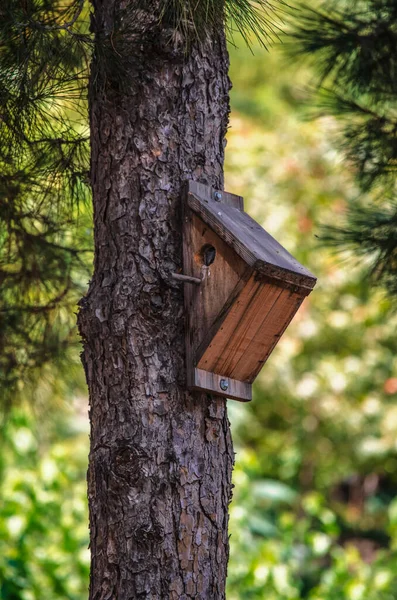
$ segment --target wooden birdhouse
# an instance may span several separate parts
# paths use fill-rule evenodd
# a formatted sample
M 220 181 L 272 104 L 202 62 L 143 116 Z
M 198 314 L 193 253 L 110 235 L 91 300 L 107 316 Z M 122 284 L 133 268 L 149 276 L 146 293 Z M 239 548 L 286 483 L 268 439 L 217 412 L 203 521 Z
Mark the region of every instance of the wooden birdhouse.
M 247 402 L 252 398 L 252 384 L 304 299 L 314 287 L 317 279 L 287 252 L 284 248 L 243 210 L 243 198 L 229 193 L 216 191 L 210 187 L 189 181 L 184 199 L 183 228 L 183 274 L 174 276 L 185 282 L 184 288 L 186 323 L 186 359 L 188 387 Z

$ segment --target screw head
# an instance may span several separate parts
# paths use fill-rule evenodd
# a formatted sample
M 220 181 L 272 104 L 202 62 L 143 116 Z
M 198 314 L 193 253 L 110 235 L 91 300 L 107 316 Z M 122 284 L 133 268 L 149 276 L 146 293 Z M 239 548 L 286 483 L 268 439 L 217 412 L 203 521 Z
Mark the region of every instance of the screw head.
M 221 379 L 220 382 L 220 387 L 222 391 L 227 391 L 229 384 L 227 380 L 225 379 Z
M 215 192 L 214 196 L 216 201 L 220 201 L 222 197 L 222 194 L 219 192 Z

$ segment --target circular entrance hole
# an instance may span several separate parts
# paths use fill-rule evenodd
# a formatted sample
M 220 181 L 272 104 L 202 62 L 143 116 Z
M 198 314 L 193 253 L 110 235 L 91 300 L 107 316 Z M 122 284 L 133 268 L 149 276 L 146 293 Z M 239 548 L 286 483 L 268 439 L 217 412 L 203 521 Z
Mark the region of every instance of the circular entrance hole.
M 200 255 L 202 262 L 202 264 L 206 266 L 210 266 L 214 261 L 216 256 L 216 251 L 215 247 L 210 244 L 206 244 L 201 248 Z

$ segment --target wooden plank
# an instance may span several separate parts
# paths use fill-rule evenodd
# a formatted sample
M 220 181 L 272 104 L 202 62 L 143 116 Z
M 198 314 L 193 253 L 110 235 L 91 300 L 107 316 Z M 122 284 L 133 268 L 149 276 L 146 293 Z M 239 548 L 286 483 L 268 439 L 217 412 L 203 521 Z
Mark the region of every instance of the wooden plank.
M 315 276 L 303 266 L 280 244 L 246 213 L 228 204 L 221 205 L 207 194 L 204 198 L 200 191 L 194 193 L 191 189 L 187 196 L 188 206 L 201 217 L 203 221 L 221 237 L 248 265 L 269 276 L 311 290 L 316 282 Z
M 281 290 L 281 293 L 265 315 L 256 330 L 252 329 L 247 334 L 243 342 L 240 346 L 239 351 L 235 355 L 239 359 L 234 361 L 231 369 L 227 369 L 226 373 L 231 376 L 251 383 L 256 377 L 278 342 L 286 328 L 296 313 L 302 301 L 302 297 L 297 294 L 291 293 L 287 290 Z
M 240 306 L 242 299 L 239 297 L 242 291 L 253 274 L 252 269 L 248 267 L 244 272 L 221 309 L 217 316 L 214 320 L 212 325 L 204 333 L 201 343 L 196 348 L 194 357 L 197 364 L 204 353 L 210 345 L 215 336 L 221 327 L 223 328 L 224 322 L 230 310 L 233 312 Z
M 277 344 L 283 335 L 303 301 L 305 298 L 301 297 L 296 300 L 295 309 L 292 310 L 289 317 L 286 320 L 283 327 L 279 333 L 273 337 L 273 341 L 268 350 L 268 351 L 262 360 L 258 362 L 257 367 L 251 371 L 250 377 L 247 377 L 247 381 L 253 382 L 258 375 L 261 370 Z
M 196 182 L 192 181 L 188 181 L 188 192 L 192 193 L 206 201 L 212 200 L 226 204 L 231 206 L 241 211 L 245 210 L 244 209 L 244 202 L 243 197 L 213 188 L 213 187 Z
M 220 372 L 217 367 L 227 351 L 227 347 L 232 348 L 231 338 L 239 323 L 243 320 L 245 315 L 250 304 L 260 291 L 262 286 L 261 282 L 257 281 L 252 275 L 242 290 L 235 300 L 217 332 L 209 344 L 200 346 L 196 354 L 197 366 L 201 369 L 216 372 Z
M 243 285 L 244 281 L 239 283 L 245 273 L 247 268 L 243 260 L 196 215 L 185 206 L 184 218 L 183 261 L 183 272 L 187 275 L 201 279 L 202 283 L 198 287 L 188 283 L 184 285 L 185 323 L 186 365 L 188 372 L 196 366 L 195 358 L 196 350 L 203 341 L 209 330 L 216 332 L 218 326 L 214 326 L 215 320 L 220 325 L 221 321 L 220 314 L 225 314 L 228 305 Z M 209 244 L 215 248 L 216 254 L 214 262 L 208 267 L 202 264 L 200 252 L 205 244 Z
M 195 368 L 192 373 L 192 378 L 188 382 L 188 389 L 204 391 L 223 397 L 246 402 L 252 400 L 252 388 L 251 384 L 210 372 L 201 369 Z M 228 388 L 225 390 L 221 388 L 226 384 Z
M 214 371 L 218 373 L 218 370 L 231 376 L 239 362 L 245 357 L 247 357 L 250 365 L 256 366 L 256 356 L 252 351 L 252 344 L 253 340 L 258 339 L 258 331 L 264 330 L 261 327 L 263 322 L 267 320 L 269 315 L 273 309 L 280 301 L 283 293 L 289 293 L 284 290 L 273 285 L 268 284 L 261 287 L 255 298 L 247 309 L 232 335 L 228 344 L 229 352 L 223 352 L 222 360 L 218 361 Z M 259 356 L 258 360 L 262 359 L 263 349 L 259 348 L 262 352 Z
M 243 381 L 252 383 L 273 350 L 301 304 L 303 297 L 286 289 L 268 284 L 263 286 L 252 277 L 229 312 L 223 323 L 197 363 L 198 368 L 231 377 Z
M 203 336 L 209 329 L 226 304 L 228 299 L 245 272 L 246 266 L 240 257 L 192 212 L 186 217 L 189 221 L 189 245 L 185 250 L 186 260 L 184 260 L 184 273 L 197 278 L 201 279 L 201 284 L 190 291 L 190 311 L 192 316 L 191 325 L 195 332 L 195 347 L 197 347 Z M 202 265 L 201 250 L 206 244 L 215 247 L 216 254 L 214 262 L 209 266 Z

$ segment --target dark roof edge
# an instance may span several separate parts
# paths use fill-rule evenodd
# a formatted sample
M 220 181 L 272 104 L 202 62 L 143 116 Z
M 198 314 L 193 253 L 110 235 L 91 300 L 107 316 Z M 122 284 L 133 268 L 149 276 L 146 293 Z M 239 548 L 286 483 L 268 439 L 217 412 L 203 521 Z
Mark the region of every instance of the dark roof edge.
M 203 200 L 200 195 L 189 190 L 187 197 L 187 204 L 223 241 L 232 246 L 235 251 L 248 265 L 252 267 L 260 273 L 271 278 L 292 286 L 296 286 L 312 291 L 318 279 L 305 268 L 308 274 L 303 274 L 294 272 L 283 267 L 278 267 L 258 258 L 242 243 L 235 239 L 234 233 L 230 231 L 222 220 L 206 207 L 208 200 Z

